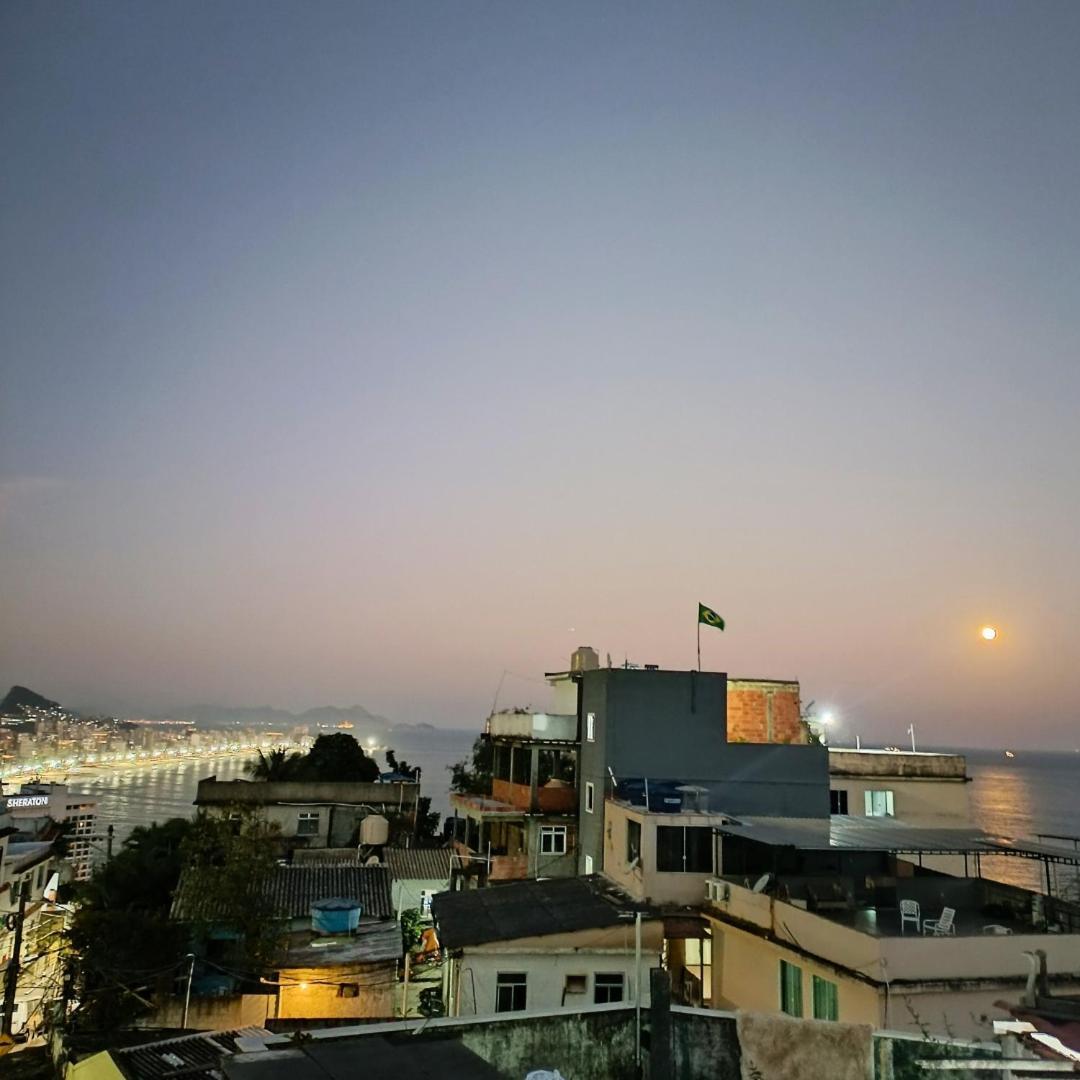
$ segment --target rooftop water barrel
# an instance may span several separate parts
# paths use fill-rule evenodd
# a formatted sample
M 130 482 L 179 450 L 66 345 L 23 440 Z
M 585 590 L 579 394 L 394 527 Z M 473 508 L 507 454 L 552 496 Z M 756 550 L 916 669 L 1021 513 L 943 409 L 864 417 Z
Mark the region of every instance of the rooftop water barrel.
M 389 841 L 389 822 L 384 816 L 376 814 L 366 816 L 361 822 L 360 829 L 360 844 L 373 846 L 384 845 Z
M 314 902 L 311 907 L 312 929 L 316 934 L 332 935 L 353 933 L 357 930 L 363 906 L 357 901 L 345 898 L 332 898 Z

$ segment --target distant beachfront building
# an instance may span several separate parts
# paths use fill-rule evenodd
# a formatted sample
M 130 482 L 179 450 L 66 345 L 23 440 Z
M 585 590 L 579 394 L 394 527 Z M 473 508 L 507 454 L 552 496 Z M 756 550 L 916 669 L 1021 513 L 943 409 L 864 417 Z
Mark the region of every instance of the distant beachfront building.
M 22 785 L 18 793 L 6 796 L 7 810 L 11 815 L 15 828 L 32 839 L 53 840 L 56 836 L 48 835 L 55 825 L 61 827 L 67 848 L 66 861 L 70 866 L 73 881 L 87 881 L 91 874 L 99 838 L 97 834 L 97 800 L 89 795 L 71 791 L 67 785 L 58 783 L 28 782 Z

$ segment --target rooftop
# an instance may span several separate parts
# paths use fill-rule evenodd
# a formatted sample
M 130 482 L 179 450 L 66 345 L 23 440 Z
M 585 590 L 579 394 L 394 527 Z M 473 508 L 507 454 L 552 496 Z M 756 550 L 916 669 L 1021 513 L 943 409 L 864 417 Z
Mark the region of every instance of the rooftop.
M 439 848 L 427 848 L 417 847 L 405 848 L 388 846 L 383 849 L 383 858 L 394 880 L 444 880 L 449 881 L 451 868 L 451 850 L 445 847 Z
M 262 1028 L 247 1028 L 229 1031 L 210 1032 L 184 1036 L 108 1051 L 109 1055 L 127 1080 L 149 1080 L 153 1078 L 182 1077 L 186 1080 L 221 1080 L 221 1060 L 237 1051 L 237 1039 L 248 1036 L 263 1037 L 271 1034 Z
M 310 914 L 311 905 L 317 901 L 334 898 L 356 900 L 361 906 L 363 916 L 378 919 L 388 919 L 394 916 L 390 890 L 390 871 L 384 866 L 338 865 L 277 865 L 265 888 L 272 898 L 276 915 L 284 919 L 307 918 Z M 190 875 L 185 871 L 181 876 L 170 915 L 175 919 L 212 919 L 219 913 L 208 909 L 204 896 L 196 893 Z
M 335 967 L 400 960 L 404 950 L 400 925 L 395 921 L 361 922 L 355 933 L 338 936 L 322 936 L 307 932 L 291 935 L 284 966 L 299 968 Z
M 525 880 L 481 889 L 439 893 L 433 898 L 433 912 L 443 947 L 452 948 L 614 926 L 626 922 L 627 913 L 643 909 L 604 878 L 596 874 L 583 877 Z
M 258 781 L 239 779 L 224 781 L 213 776 L 199 780 L 195 805 L 339 804 L 343 805 L 370 804 L 397 805 L 402 799 L 411 804 L 418 794 L 419 784 L 415 782 L 389 782 L 271 781 Z

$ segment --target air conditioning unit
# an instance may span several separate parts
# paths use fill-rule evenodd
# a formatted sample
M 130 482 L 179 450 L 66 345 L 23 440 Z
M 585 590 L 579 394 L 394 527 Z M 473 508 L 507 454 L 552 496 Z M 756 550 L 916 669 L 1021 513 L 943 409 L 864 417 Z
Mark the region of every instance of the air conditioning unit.
M 730 884 L 726 882 L 718 880 L 711 879 L 706 882 L 707 888 L 707 899 L 713 902 L 720 903 L 727 903 L 730 899 Z

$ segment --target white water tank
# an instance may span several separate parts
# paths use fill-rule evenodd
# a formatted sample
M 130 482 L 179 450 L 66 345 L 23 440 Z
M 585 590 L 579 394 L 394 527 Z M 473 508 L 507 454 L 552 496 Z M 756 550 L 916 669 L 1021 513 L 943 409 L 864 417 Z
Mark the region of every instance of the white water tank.
M 363 819 L 360 826 L 360 845 L 373 846 L 385 845 L 389 838 L 389 822 L 384 816 L 376 814 L 370 814 Z

